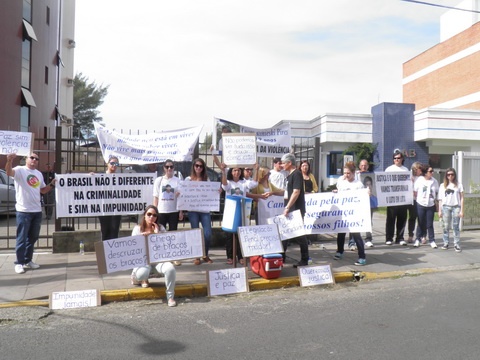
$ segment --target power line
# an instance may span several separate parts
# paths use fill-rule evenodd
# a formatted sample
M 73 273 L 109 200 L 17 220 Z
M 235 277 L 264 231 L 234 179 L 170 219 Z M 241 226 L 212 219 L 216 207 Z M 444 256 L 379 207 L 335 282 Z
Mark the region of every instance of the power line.
M 461 11 L 463 11 L 475 13 L 480 13 L 480 11 L 467 9 L 460 8 L 449 6 L 431 3 L 421 1 L 413 0 L 399 0 L 401 1 L 415 3 L 432 6 L 450 9 Z

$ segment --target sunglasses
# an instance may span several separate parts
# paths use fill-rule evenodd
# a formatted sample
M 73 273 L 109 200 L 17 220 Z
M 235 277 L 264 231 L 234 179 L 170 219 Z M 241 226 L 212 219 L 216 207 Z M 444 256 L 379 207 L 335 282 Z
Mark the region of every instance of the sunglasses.
M 400 160 L 403 158 L 399 157 L 395 157 L 392 159 L 396 160 Z
M 110 162 L 108 163 L 112 166 L 119 166 L 119 163 L 117 162 Z
M 448 173 L 445 175 L 450 176 L 455 176 L 455 174 L 453 173 Z
M 164 168 L 167 169 L 174 169 L 174 166 L 172 165 L 165 165 Z
M 203 168 L 204 167 L 203 164 L 195 164 L 193 165 L 197 168 Z
M 31 160 L 38 161 L 39 161 L 39 158 L 38 157 L 31 156 L 29 157 Z
M 433 171 L 435 170 L 429 170 L 426 172 L 431 173 L 435 172 Z
M 146 213 L 146 216 L 151 217 L 157 217 L 157 214 L 155 213 Z

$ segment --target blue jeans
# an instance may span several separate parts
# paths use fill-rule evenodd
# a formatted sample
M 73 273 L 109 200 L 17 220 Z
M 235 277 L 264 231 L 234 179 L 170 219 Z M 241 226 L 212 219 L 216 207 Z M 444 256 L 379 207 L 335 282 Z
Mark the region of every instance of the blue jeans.
M 430 207 L 421 206 L 421 205 L 417 203 L 418 225 L 416 231 L 416 240 L 420 240 L 421 237 L 426 237 L 428 232 L 429 242 L 435 242 L 434 233 L 434 225 L 433 227 L 435 209 L 435 205 Z
M 209 248 L 211 243 L 212 233 L 211 221 L 211 217 L 210 213 L 199 212 L 195 212 L 189 211 L 188 216 L 192 229 L 199 228 L 199 223 L 201 222 L 203 229 L 204 234 L 205 250 L 205 255 L 208 256 Z
M 21 212 L 16 212 L 16 219 L 17 230 L 16 239 L 16 253 L 17 261 L 14 263 L 23 265 L 27 264 L 32 260 L 34 249 L 34 245 L 39 237 L 42 218 L 42 212 L 31 213 Z
M 453 228 L 454 245 L 459 245 L 460 239 L 460 231 L 459 229 L 460 219 L 459 215 L 460 211 L 460 206 L 454 206 L 442 205 L 443 229 L 443 241 L 444 245 L 449 245 L 449 232 L 450 228 Z

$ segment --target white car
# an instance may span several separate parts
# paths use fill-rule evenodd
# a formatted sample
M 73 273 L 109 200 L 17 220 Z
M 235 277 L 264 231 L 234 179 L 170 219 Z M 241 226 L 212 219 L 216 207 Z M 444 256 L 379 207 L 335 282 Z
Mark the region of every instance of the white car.
M 14 181 L 12 177 L 8 177 L 4 170 L 0 170 L 0 214 L 5 214 L 9 213 L 14 214 L 16 213 L 15 206 L 16 202 L 15 193 Z

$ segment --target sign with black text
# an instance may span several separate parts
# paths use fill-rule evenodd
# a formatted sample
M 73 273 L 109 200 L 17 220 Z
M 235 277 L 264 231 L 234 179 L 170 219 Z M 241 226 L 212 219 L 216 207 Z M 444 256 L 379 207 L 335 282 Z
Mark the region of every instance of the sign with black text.
M 67 309 L 76 308 L 93 307 L 101 305 L 101 299 L 100 292 L 95 289 L 90 290 L 71 291 L 63 292 L 53 292 L 49 299 L 49 307 L 52 309 Z
M 183 210 L 201 212 L 219 211 L 220 207 L 220 182 L 198 181 L 181 181 L 176 190 L 179 194 L 177 198 L 177 210 Z
M 256 139 L 255 134 L 251 134 L 245 133 L 246 134 L 234 133 L 226 133 L 222 135 L 223 146 L 222 161 L 229 167 L 241 167 L 252 166 L 257 162 L 256 151 Z
M 408 205 L 413 204 L 413 185 L 410 172 L 403 171 L 405 172 L 374 172 L 376 191 L 378 202 L 378 206 L 389 206 Z
M 208 296 L 213 296 L 249 292 L 249 286 L 247 276 L 247 267 L 241 267 L 239 268 L 233 268 L 207 271 L 207 280 Z
M 148 243 L 149 261 L 153 263 L 186 259 L 193 258 L 200 258 L 205 256 L 204 241 L 202 229 L 195 229 L 184 231 L 172 231 L 148 235 Z
M 33 133 L 27 132 L 22 132 L 10 131 L 0 130 L 0 154 L 6 154 L 15 153 L 19 156 L 27 156 L 32 153 L 33 145 Z
M 304 235 L 305 235 L 305 230 L 303 221 L 300 210 L 295 210 L 286 216 L 282 214 L 268 219 L 267 220 L 269 224 L 277 224 L 279 231 L 281 240 L 286 240 Z
M 147 265 L 148 263 L 147 244 L 146 246 L 145 236 L 141 235 L 134 236 L 97 242 L 94 244 L 97 260 L 98 269 L 100 274 L 104 274 L 133 269 L 133 268 Z
M 315 266 L 303 266 L 297 268 L 300 281 L 300 285 L 303 287 L 317 285 L 334 284 L 335 280 L 332 274 L 331 267 L 330 265 L 319 265 Z
M 237 230 L 243 256 L 246 257 L 269 254 L 276 253 L 280 253 L 284 252 L 280 237 L 277 224 L 267 224 L 269 225 L 247 226 L 239 227 Z

